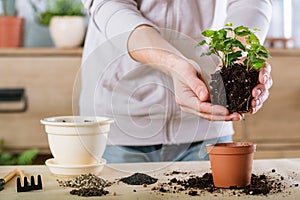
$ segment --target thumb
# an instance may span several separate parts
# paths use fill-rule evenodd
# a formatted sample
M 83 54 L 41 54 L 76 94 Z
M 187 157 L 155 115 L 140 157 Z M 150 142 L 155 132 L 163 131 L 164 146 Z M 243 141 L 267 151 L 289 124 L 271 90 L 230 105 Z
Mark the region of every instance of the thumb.
M 199 95 L 200 96 L 198 96 L 201 101 L 207 101 L 209 97 L 209 94 L 205 85 L 203 86 L 205 87 L 201 88 Z
M 200 69 L 200 68 L 197 63 L 193 60 L 189 60 L 190 63 L 194 66 L 193 69 L 195 70 L 193 74 L 190 77 L 189 75 L 188 83 L 193 91 L 200 100 L 201 101 L 208 101 L 209 99 L 209 92 L 206 85 L 204 81 L 202 81 L 200 73 L 196 73 L 198 72 L 194 69 Z
M 201 101 L 207 101 L 209 98 L 209 93 L 206 85 L 199 77 L 195 76 L 191 76 L 190 78 L 189 76 L 188 83 L 189 85 L 192 90 Z

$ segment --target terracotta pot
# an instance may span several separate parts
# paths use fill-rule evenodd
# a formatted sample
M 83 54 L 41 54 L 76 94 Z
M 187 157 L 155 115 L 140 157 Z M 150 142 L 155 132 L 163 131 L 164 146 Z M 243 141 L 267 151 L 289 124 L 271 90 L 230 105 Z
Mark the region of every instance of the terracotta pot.
M 245 142 L 238 142 L 236 143 L 219 143 L 212 145 L 207 145 L 206 149 L 209 155 L 210 159 L 211 166 L 214 184 L 216 187 L 225 188 L 229 188 L 234 187 L 239 188 L 247 186 L 251 183 L 251 179 L 253 156 L 256 149 L 256 144 Z
M 24 19 L 19 17 L 9 16 L 1 16 L 0 19 L 0 47 L 18 47 L 22 46 L 23 39 L 22 37 L 23 35 L 23 31 Z
M 85 18 L 82 16 L 54 16 L 56 17 L 52 17 L 50 23 L 49 28 L 50 34 L 55 46 L 59 48 L 73 48 L 82 45 L 84 38 L 86 30 L 85 22 Z

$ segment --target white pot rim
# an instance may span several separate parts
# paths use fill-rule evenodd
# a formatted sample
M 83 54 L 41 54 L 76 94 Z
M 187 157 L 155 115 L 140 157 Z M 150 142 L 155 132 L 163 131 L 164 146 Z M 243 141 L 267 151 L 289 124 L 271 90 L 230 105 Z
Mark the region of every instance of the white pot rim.
M 67 126 L 77 126 L 75 127 L 82 126 L 103 125 L 105 125 L 113 123 L 115 121 L 112 119 L 107 117 L 93 116 L 59 116 L 57 117 L 52 117 L 41 119 L 40 122 L 45 125 L 54 126 L 60 126 L 64 127 Z

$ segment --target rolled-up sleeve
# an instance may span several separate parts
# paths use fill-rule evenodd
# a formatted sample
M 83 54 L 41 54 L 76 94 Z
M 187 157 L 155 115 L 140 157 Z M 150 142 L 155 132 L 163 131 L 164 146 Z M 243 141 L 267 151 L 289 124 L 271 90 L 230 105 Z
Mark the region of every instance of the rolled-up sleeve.
M 259 38 L 262 44 L 267 34 L 271 19 L 272 13 L 272 0 L 228 0 L 227 11 L 227 15 L 226 22 L 231 22 L 236 26 L 240 25 L 247 26 L 251 28 L 258 28 L 261 30 L 255 33 Z
M 94 0 L 91 12 L 91 16 L 95 25 L 101 34 L 102 34 L 107 38 L 105 39 L 110 39 L 115 37 L 120 36 L 118 39 L 120 44 L 116 45 L 123 50 L 127 49 L 127 44 L 128 38 L 133 30 L 137 27 L 141 25 L 148 25 L 153 27 L 159 31 L 159 28 L 153 23 L 144 17 L 138 9 L 136 1 L 132 0 Z

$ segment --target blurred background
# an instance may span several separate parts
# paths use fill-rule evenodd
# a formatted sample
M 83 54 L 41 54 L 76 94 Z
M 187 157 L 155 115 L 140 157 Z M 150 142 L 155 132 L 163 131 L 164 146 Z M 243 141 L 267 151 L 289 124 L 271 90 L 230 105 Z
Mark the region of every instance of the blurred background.
M 88 19 L 82 8 L 78 8 L 78 0 L 60 0 L 60 8 L 66 2 L 72 1 L 76 4 L 69 5 L 67 9 L 63 11 L 54 6 L 51 11 L 47 0 L 0 0 L 0 11 L 0 119 L 0 164 L 25 163 L 43 164 L 44 160 L 51 157 L 46 135 L 44 129 L 39 120 L 45 117 L 76 114 L 78 110 L 76 102 L 78 97 L 73 92 L 74 82 L 78 81 L 77 77 L 80 66 L 82 51 L 83 39 Z M 273 16 L 271 26 L 265 44 L 270 51 L 272 57 L 269 62 L 272 66 L 272 75 L 274 82 L 269 99 L 261 110 L 255 115 L 247 115 L 245 120 L 234 124 L 236 132 L 235 141 L 254 141 L 258 147 L 255 158 L 281 158 L 300 157 L 300 100 L 300 82 L 300 71 L 299 67 L 300 57 L 300 0 L 273 0 Z M 4 37 L 1 27 L 3 15 L 15 16 L 24 19 L 19 23 L 23 25 L 21 35 L 22 41 L 14 47 L 1 46 L 1 42 Z M 59 23 L 52 25 L 47 23 L 48 18 L 56 15 L 61 16 L 72 15 L 81 18 L 67 23 L 74 25 L 66 32 L 60 32 L 64 27 Z M 74 32 L 79 34 L 75 43 L 60 43 L 67 40 L 61 36 L 69 38 Z M 27 160 L 19 156 L 26 152 Z M 10 9 L 6 9 L 3 5 L 10 6 Z M 13 2 L 11 6 L 6 1 Z M 74 27 L 79 29 L 74 31 Z
M 291 42 L 290 47 L 300 48 L 300 39 L 296 41 L 296 38 L 300 38 L 300 12 L 298 12 L 300 5 L 300 1 L 296 0 L 273 0 L 273 13 L 272 20 L 270 28 L 268 35 L 269 38 L 281 38 L 288 39 L 295 38 L 295 43 Z M 23 47 L 35 47 L 54 46 L 50 36 L 47 26 L 41 26 L 35 18 L 35 13 L 31 5 L 29 0 L 16 0 L 16 4 L 18 15 L 26 18 Z M 43 11 L 46 7 L 46 0 L 32 0 L 33 3 Z M 278 43 L 276 47 L 280 47 L 280 43 Z M 0 8 L 0 14 L 2 9 Z

